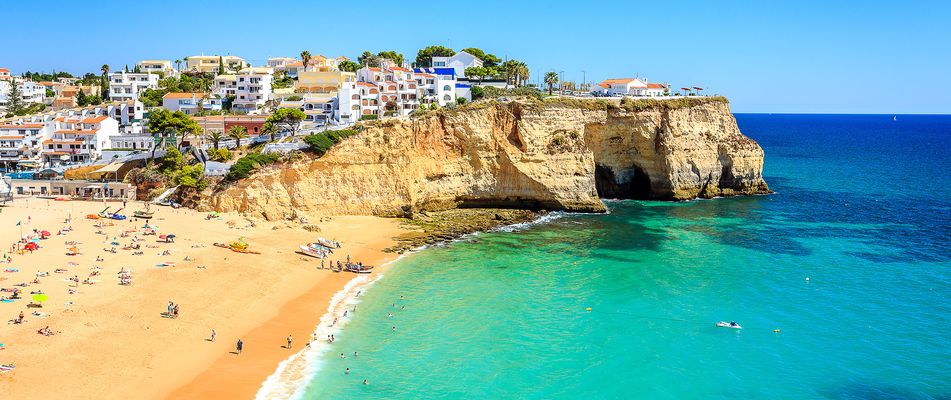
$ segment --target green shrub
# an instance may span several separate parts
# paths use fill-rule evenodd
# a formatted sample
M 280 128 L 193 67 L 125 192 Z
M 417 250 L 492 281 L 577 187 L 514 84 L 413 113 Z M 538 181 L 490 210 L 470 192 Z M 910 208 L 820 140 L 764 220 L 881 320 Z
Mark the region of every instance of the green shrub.
M 300 101 L 304 98 L 302 96 L 298 95 L 293 95 L 286 98 L 285 99 L 285 100 L 290 101 Z
M 166 173 L 179 170 L 184 164 L 184 156 L 179 150 L 170 146 L 166 148 L 166 154 L 159 158 L 159 169 Z
M 309 150 L 319 155 L 325 154 L 334 145 L 334 141 L 325 134 L 323 133 L 309 135 L 304 137 L 303 141 L 310 146 Z
M 207 184 L 203 177 L 203 164 L 197 164 L 195 165 L 185 165 L 175 174 L 175 183 L 179 185 L 200 190 L 204 190 Z
M 478 100 L 484 97 L 484 91 L 482 87 L 478 86 L 472 86 L 470 89 L 471 97 L 473 101 Z
M 457 97 L 456 99 L 456 103 L 460 105 L 463 105 L 467 103 L 467 99 L 463 97 Z
M 359 121 L 377 120 L 379 117 L 378 115 L 374 114 L 370 114 L 366 115 L 362 115 L 359 119 Z
M 507 89 L 488 86 L 481 89 L 483 93 L 481 97 L 487 98 L 489 99 L 501 97 L 528 97 L 537 99 L 541 99 L 543 97 L 542 92 L 535 88 L 526 86 L 515 88 L 509 88 Z M 476 99 L 475 94 L 473 91 L 473 99 Z
M 237 160 L 230 168 L 228 172 L 225 176 L 225 179 L 229 181 L 234 181 L 246 178 L 255 170 L 261 167 L 275 162 L 281 159 L 279 155 L 273 154 L 251 153 Z
M 231 160 L 233 156 L 229 149 L 225 148 L 220 148 L 216 150 L 211 150 L 209 153 L 210 158 L 214 161 L 225 162 Z

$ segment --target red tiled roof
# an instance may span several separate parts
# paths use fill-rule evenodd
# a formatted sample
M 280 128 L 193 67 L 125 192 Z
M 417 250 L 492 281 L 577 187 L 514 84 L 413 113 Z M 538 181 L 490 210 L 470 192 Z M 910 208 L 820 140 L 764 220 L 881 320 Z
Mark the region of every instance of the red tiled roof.
M 44 125 L 40 123 L 25 123 L 27 124 L 22 124 L 18 125 L 14 124 L 6 124 L 0 125 L 0 129 L 10 129 L 33 128 L 42 128 Z
M 163 97 L 163 99 L 168 98 L 177 98 L 181 99 L 188 98 L 200 98 L 208 96 L 204 93 L 179 93 L 172 92 L 166 93 Z
M 666 88 L 666 85 L 658 83 L 647 83 L 647 87 L 650 88 L 654 88 L 661 89 Z
M 87 124 L 92 124 L 101 122 L 109 118 L 110 117 L 104 116 L 100 116 L 96 117 L 88 118 L 82 120 L 81 122 Z

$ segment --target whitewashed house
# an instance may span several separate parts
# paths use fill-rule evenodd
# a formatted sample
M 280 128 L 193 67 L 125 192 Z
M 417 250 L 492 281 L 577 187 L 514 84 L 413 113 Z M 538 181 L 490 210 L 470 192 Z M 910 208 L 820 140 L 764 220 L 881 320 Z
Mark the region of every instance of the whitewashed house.
M 232 107 L 236 109 L 247 111 L 252 111 L 262 106 L 268 101 L 273 99 L 273 90 L 272 86 L 273 78 L 273 68 L 267 67 L 249 67 L 241 70 L 235 75 L 236 79 L 235 98 Z
M 655 97 L 662 96 L 669 92 L 667 84 L 655 83 L 649 83 L 644 80 L 636 78 L 615 78 L 605 80 L 593 86 L 591 90 L 594 93 L 609 96 Z

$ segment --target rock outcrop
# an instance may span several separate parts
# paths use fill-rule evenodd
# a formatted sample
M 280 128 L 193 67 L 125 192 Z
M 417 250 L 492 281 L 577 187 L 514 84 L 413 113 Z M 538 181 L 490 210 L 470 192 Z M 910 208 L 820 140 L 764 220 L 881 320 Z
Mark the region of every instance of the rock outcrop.
M 426 113 L 408 120 L 386 120 L 367 124 L 359 134 L 342 141 L 320 159 L 307 159 L 261 170 L 247 179 L 218 188 L 200 201 L 199 208 L 241 212 L 270 219 L 283 218 L 298 214 L 321 215 L 357 214 L 404 216 L 424 211 L 471 207 L 510 208 L 604 212 L 600 197 L 678 200 L 770 192 L 762 178 L 763 150 L 740 132 L 725 99 L 614 103 L 603 101 L 523 101 L 507 103 L 481 102 L 454 109 Z

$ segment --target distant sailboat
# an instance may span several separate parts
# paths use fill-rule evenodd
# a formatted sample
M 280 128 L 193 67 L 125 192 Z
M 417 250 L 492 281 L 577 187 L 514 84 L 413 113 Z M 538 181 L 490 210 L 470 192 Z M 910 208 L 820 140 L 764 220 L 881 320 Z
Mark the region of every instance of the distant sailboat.
M 893 121 L 897 121 L 897 116 L 893 116 Z

